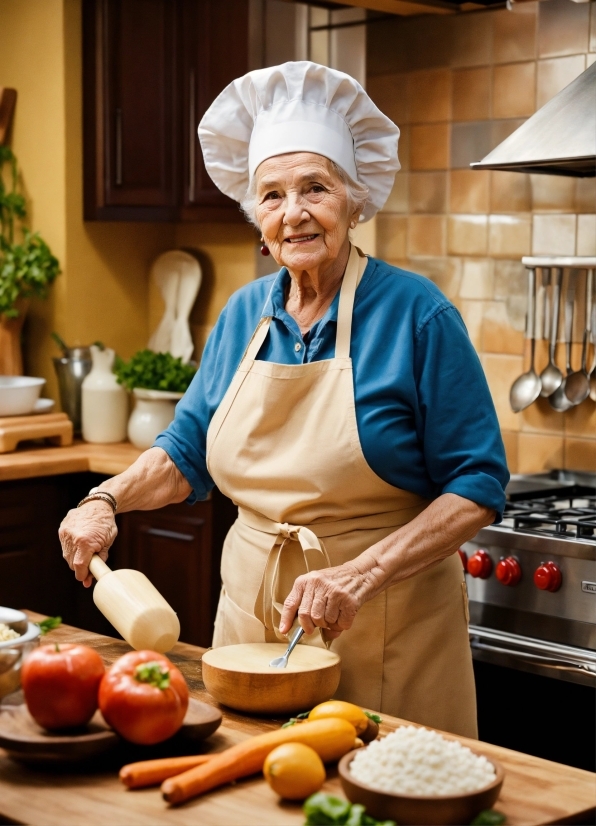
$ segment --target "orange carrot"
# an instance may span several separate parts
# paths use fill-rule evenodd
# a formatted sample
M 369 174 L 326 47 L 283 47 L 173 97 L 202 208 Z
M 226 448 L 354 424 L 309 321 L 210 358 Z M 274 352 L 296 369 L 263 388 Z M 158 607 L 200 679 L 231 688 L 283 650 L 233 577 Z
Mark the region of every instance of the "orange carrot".
M 165 780 L 209 761 L 213 755 L 194 755 L 184 757 L 156 759 L 137 762 L 125 765 L 121 769 L 119 775 L 120 780 L 130 789 L 141 788 L 159 784 Z
M 221 785 L 261 771 L 266 757 L 276 746 L 290 742 L 299 742 L 311 746 L 325 762 L 337 760 L 354 747 L 356 732 L 354 726 L 346 720 L 335 718 L 327 718 L 269 732 L 248 739 L 220 753 L 214 754 L 206 764 L 195 767 L 179 775 L 165 780 L 161 787 L 163 798 L 171 804 L 178 804 Z

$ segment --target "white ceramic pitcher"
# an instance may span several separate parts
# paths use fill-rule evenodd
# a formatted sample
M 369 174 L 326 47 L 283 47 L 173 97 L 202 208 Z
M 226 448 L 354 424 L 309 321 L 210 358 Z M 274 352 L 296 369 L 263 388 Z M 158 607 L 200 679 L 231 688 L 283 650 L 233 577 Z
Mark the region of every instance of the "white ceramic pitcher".
M 94 443 L 114 443 L 126 440 L 129 406 L 129 398 L 126 389 L 119 384 L 112 370 L 116 352 L 109 348 L 102 349 L 96 345 L 91 345 L 92 369 L 82 383 L 82 433 L 84 440 Z

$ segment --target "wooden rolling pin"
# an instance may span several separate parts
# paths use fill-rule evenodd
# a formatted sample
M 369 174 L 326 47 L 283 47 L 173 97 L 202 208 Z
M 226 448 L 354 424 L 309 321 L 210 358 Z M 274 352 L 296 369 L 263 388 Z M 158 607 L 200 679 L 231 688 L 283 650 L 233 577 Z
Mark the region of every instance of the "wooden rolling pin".
M 127 569 L 112 571 L 96 553 L 90 562 L 89 569 L 97 581 L 93 593 L 93 597 L 95 604 L 113 626 L 135 650 L 152 650 L 162 654 L 169 651 L 179 639 L 180 625 L 177 615 L 145 575 L 139 571 Z

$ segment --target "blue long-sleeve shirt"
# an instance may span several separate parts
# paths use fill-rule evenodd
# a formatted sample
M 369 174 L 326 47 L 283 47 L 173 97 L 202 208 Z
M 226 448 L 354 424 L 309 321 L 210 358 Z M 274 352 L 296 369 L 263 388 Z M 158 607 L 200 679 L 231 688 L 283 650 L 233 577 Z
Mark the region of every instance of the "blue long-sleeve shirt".
M 458 311 L 430 280 L 370 257 L 355 296 L 351 341 L 357 425 L 364 456 L 373 470 L 386 482 L 431 500 L 448 491 L 495 510 L 500 518 L 505 500 L 504 490 L 509 476 L 496 414 L 482 368 Z M 339 291 L 327 312 L 303 339 L 296 321 L 285 311 L 285 289 L 290 277 L 285 267 L 276 274 L 255 280 L 235 293 L 223 310 L 207 342 L 199 370 L 183 399 L 178 403 L 175 418 L 169 428 L 158 436 L 154 445 L 164 448 L 193 488 L 189 501 L 205 498 L 214 485 L 206 466 L 206 433 L 213 414 L 221 402 L 261 316 L 272 316 L 270 330 L 257 359 L 291 365 L 334 358 Z

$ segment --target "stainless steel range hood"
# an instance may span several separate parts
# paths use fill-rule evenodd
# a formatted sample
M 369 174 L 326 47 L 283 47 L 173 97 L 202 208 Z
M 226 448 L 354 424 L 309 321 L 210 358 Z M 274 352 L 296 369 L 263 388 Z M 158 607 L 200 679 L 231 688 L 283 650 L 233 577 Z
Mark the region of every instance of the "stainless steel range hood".
M 596 177 L 596 62 L 570 84 L 561 91 L 485 157 L 482 161 L 470 164 L 475 169 L 493 169 L 583 177 Z

